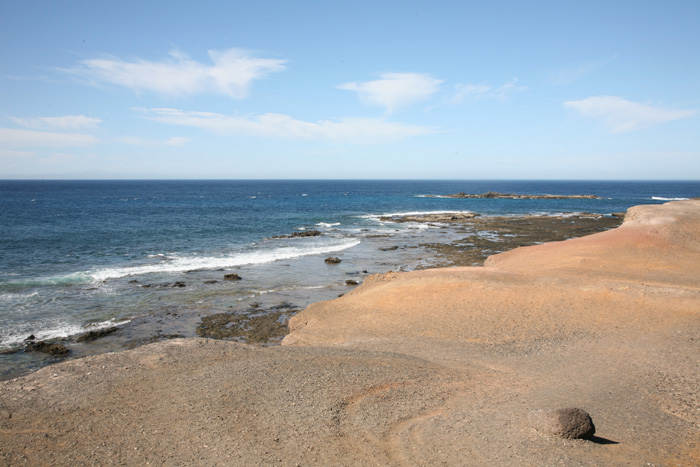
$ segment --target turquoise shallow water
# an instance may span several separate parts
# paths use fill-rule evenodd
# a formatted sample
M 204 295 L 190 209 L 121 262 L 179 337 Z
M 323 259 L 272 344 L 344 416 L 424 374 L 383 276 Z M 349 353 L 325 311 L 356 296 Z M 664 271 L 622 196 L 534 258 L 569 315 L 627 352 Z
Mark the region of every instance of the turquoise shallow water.
M 110 324 L 131 322 L 166 309 L 172 311 L 197 310 L 200 315 L 260 302 L 272 305 L 285 301 L 302 307 L 313 300 L 328 299 L 342 292 L 346 278 L 403 267 L 410 270 L 422 261 L 408 249 L 389 254 L 379 253 L 381 247 L 394 245 L 411 246 L 441 238 L 444 234 L 422 225 L 382 223 L 378 218 L 380 214 L 418 212 L 471 211 L 483 214 L 505 214 L 581 212 L 608 214 L 639 204 L 657 203 L 700 195 L 700 182 L 400 181 L 0 181 L 0 349 L 19 346 L 30 333 L 41 339 L 70 335 Z M 488 191 L 533 194 L 593 194 L 604 198 L 595 200 L 537 200 L 455 199 L 426 196 L 460 192 L 479 193 Z M 322 236 L 301 238 L 272 238 L 306 230 L 320 230 Z M 322 262 L 327 255 L 343 256 L 342 266 L 333 268 Z M 238 272 L 245 280 L 234 283 L 221 281 L 224 272 Z M 9 372 L 18 357 L 0 356 Z M 187 283 L 181 288 L 157 286 L 178 281 Z

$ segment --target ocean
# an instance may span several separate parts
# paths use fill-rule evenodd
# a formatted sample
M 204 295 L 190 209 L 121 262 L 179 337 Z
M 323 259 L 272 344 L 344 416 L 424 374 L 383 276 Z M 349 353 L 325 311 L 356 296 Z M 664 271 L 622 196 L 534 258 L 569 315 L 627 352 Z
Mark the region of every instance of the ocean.
M 418 246 L 422 243 L 449 240 L 449 232 L 426 224 L 382 222 L 379 216 L 391 214 L 470 211 L 485 215 L 517 215 L 535 213 L 589 212 L 609 215 L 634 205 L 658 203 L 700 196 L 700 182 L 559 181 L 266 181 L 0 181 L 0 350 L 19 349 L 30 334 L 39 340 L 60 338 L 115 325 L 131 328 L 130 343 L 148 338 L 147 333 L 193 335 L 197 322 L 207 315 L 251 307 L 300 309 L 314 301 L 331 299 L 348 290 L 347 279 L 360 280 L 369 274 L 431 266 L 431 261 Z M 603 199 L 526 200 L 503 199 L 455 199 L 440 196 L 459 192 L 480 193 L 488 191 L 526 194 L 597 195 Z M 0 356 L 0 380 L 52 362 L 51 358 L 20 352 Z M 113 343 L 72 348 L 75 356 L 120 349 Z M 321 235 L 290 237 L 292 233 L 319 231 Z M 335 266 L 323 262 L 330 255 L 343 260 Z M 224 274 L 237 273 L 242 280 L 226 281 Z M 139 335 L 139 323 L 150 323 L 144 329 Z

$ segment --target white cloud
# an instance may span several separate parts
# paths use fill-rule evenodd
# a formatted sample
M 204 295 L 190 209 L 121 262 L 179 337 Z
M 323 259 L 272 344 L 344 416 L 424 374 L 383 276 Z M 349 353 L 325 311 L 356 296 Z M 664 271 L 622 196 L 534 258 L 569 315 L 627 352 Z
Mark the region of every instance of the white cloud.
M 149 61 L 140 59 L 132 61 L 126 61 L 114 58 L 110 59 L 91 59 L 81 61 L 79 66 L 63 70 L 94 84 L 114 84 L 126 87 L 138 92 L 143 91 L 150 91 L 169 96 L 182 96 L 203 93 L 223 94 L 237 99 L 245 98 L 249 93 L 250 83 L 273 72 L 284 71 L 286 60 L 259 58 L 253 56 L 250 52 L 243 49 L 232 48 L 224 51 L 208 51 L 212 65 L 200 63 L 179 52 L 170 52 L 170 59 L 162 61 Z
M 11 146 L 36 147 L 34 146 L 55 147 L 86 146 L 98 142 L 97 138 L 91 135 L 75 133 L 61 133 L 20 129 L 0 128 L 0 144 Z
M 376 104 L 386 108 L 387 113 L 391 113 L 397 108 L 405 106 L 424 100 L 439 90 L 439 85 L 443 82 L 427 74 L 411 73 L 385 73 L 380 75 L 381 79 L 367 82 L 351 82 L 342 84 L 336 87 L 345 90 L 356 91 L 364 102 L 371 104 Z
M 374 118 L 346 118 L 335 121 L 306 122 L 281 114 L 269 113 L 252 116 L 230 116 L 216 113 L 183 111 L 176 109 L 161 108 L 142 110 L 148 119 L 162 123 L 199 128 L 227 135 L 267 137 L 291 139 L 319 140 L 363 144 L 386 143 L 410 137 L 434 133 L 434 129 L 428 127 L 405 125 Z
M 58 129 L 65 130 L 88 129 L 96 128 L 98 124 L 102 122 L 101 119 L 89 117 L 82 115 L 67 115 L 69 116 L 49 117 L 24 118 L 10 117 L 15 123 L 28 128 L 37 129 Z
M 675 110 L 661 108 L 630 101 L 614 96 L 595 96 L 580 100 L 564 102 L 564 106 L 578 112 L 587 117 L 601 118 L 612 133 L 619 133 L 637 130 L 654 125 L 680 119 L 686 118 L 696 114 L 696 110 Z
M 189 142 L 190 142 L 190 139 L 183 137 L 172 137 L 166 140 L 158 140 L 142 138 L 132 137 L 124 137 L 119 140 L 120 143 L 137 146 L 153 147 L 158 146 L 167 146 L 176 147 L 183 146 Z
M 6 150 L 0 150 L 0 157 L 13 158 L 28 158 L 33 156 L 36 154 L 33 152 L 26 151 Z
M 517 85 L 518 78 L 513 79 L 496 88 L 492 86 L 483 84 L 473 85 L 475 84 L 466 84 L 458 83 L 455 87 L 456 92 L 452 99 L 452 104 L 457 104 L 462 103 L 465 99 L 470 98 L 476 100 L 489 98 L 493 98 L 501 100 L 505 100 L 508 94 L 515 91 L 519 91 L 527 89 L 527 87 Z

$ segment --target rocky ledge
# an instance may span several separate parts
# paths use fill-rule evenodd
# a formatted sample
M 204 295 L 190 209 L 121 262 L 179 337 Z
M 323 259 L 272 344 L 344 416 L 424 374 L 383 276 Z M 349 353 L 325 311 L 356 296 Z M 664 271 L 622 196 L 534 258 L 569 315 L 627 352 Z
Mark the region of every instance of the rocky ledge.
M 555 199 L 602 199 L 595 195 L 563 195 L 541 194 L 536 195 L 528 194 L 521 194 L 503 193 L 490 191 L 482 194 L 469 194 L 462 192 L 443 196 L 449 198 L 483 199 L 544 199 L 548 200 Z
M 456 213 L 437 213 L 433 214 L 388 216 L 380 217 L 380 220 L 384 222 L 394 222 L 398 223 L 415 222 L 425 223 L 426 222 L 449 223 L 457 222 L 475 218 L 480 215 L 478 214 L 470 212 L 458 212 Z

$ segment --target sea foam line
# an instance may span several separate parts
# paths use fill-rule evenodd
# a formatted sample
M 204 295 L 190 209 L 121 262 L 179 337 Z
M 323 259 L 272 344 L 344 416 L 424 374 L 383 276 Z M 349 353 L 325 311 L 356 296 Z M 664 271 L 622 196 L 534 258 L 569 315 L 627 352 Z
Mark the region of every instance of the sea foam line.
M 225 257 L 187 257 L 175 258 L 168 262 L 147 265 L 100 269 L 89 273 L 93 280 L 100 281 L 138 275 L 157 273 L 173 273 L 200 270 L 224 268 L 247 265 L 263 264 L 281 260 L 286 260 L 306 256 L 331 253 L 348 249 L 358 245 L 362 242 L 356 238 L 338 244 L 304 248 L 291 246 L 287 247 L 281 247 L 262 252 L 244 252 Z
M 442 210 L 444 211 L 421 211 L 401 212 L 378 214 L 372 214 L 356 216 L 360 218 L 371 219 L 375 220 L 383 217 L 395 217 L 416 216 L 420 215 L 443 214 L 450 214 L 467 213 L 471 213 L 471 211 Z
M 652 196 L 651 198 L 652 200 L 667 201 L 678 201 L 689 200 L 689 198 L 677 197 L 677 198 L 657 197 Z

